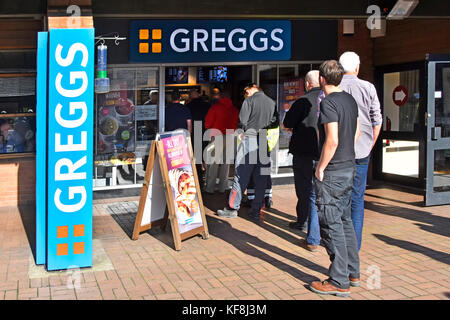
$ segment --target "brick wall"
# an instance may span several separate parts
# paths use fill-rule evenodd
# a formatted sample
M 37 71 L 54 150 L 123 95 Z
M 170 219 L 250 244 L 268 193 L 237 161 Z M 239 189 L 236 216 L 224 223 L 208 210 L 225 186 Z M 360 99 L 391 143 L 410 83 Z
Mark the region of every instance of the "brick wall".
M 35 175 L 35 158 L 31 156 L 31 158 L 5 159 L 0 160 L 0 207 L 9 206 L 17 206 L 20 204 L 31 204 L 35 203 L 35 186 L 36 182 Z

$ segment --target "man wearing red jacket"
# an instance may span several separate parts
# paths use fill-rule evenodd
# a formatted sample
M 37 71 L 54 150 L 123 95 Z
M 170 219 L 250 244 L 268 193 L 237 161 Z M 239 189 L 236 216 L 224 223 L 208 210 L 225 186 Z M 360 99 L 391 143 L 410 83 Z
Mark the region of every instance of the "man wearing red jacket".
M 219 180 L 218 189 L 220 193 L 224 193 L 227 189 L 228 183 L 229 166 L 232 161 L 234 148 L 234 131 L 237 127 L 239 119 L 239 111 L 234 106 L 230 98 L 222 97 L 213 105 L 212 105 L 205 118 L 205 129 L 215 129 L 210 131 L 210 135 L 212 139 L 211 143 L 206 149 L 210 149 L 214 148 L 214 156 L 208 161 L 208 165 L 205 192 L 212 195 L 215 191 L 216 185 L 217 174 L 219 170 Z

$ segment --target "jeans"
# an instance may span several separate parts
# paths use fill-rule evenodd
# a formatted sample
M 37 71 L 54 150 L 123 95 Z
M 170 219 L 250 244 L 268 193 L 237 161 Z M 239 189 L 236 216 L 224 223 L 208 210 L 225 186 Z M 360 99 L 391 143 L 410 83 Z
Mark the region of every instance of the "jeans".
M 343 169 L 330 171 L 325 171 L 323 181 L 320 181 L 315 177 L 316 205 L 317 205 L 322 241 L 330 258 L 331 264 L 329 270 L 329 277 L 328 281 L 335 286 L 342 289 L 346 289 L 350 287 L 349 277 L 360 278 L 360 269 L 356 238 L 351 216 L 351 199 L 352 185 L 355 174 L 355 168 L 353 167 Z
M 315 245 L 320 245 L 320 231 L 319 220 L 316 206 L 315 204 L 316 200 L 315 191 L 313 187 L 311 190 L 310 198 L 311 204 L 311 208 L 308 221 L 308 228 L 307 237 L 306 239 L 308 244 Z
M 320 245 L 320 231 L 315 202 L 315 194 L 313 186 L 314 166 L 312 157 L 302 156 L 293 156 L 293 165 L 295 188 L 298 200 L 296 208 L 297 218 L 297 222 L 302 225 L 308 222 L 308 228 L 307 243 L 313 245 Z
M 364 215 L 364 195 L 366 190 L 367 176 L 368 168 L 370 159 L 370 155 L 365 158 L 360 159 L 356 159 L 356 173 L 355 177 L 353 181 L 352 194 L 351 215 L 354 228 L 356 235 L 358 246 L 358 251 L 360 250 L 361 246 Z

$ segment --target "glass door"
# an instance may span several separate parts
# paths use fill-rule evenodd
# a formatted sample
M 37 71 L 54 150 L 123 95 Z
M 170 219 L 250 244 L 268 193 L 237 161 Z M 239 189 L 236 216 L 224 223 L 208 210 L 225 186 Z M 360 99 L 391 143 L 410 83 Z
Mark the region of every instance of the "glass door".
M 450 59 L 433 61 L 431 58 L 428 64 L 428 91 L 427 130 L 427 146 L 426 187 L 425 204 L 428 205 L 450 204 Z
M 424 119 L 426 100 L 425 73 L 424 62 L 383 67 L 378 69 L 376 74 L 379 99 L 382 107 L 383 125 L 380 137 L 374 151 L 374 171 L 376 179 L 387 181 L 423 189 L 425 181 L 425 157 L 424 153 L 425 145 L 424 136 L 425 124 Z

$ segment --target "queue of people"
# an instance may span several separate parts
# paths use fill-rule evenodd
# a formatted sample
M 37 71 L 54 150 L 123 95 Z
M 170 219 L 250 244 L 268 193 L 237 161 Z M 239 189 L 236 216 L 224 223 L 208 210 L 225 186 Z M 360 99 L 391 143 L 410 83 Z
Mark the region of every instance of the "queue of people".
M 308 93 L 294 103 L 285 117 L 284 126 L 292 129 L 293 133 L 289 151 L 294 155 L 294 173 L 296 189 L 299 201 L 297 208 L 297 221 L 290 223 L 291 228 L 307 229 L 307 236 L 303 245 L 307 250 L 316 251 L 320 242 L 324 245 L 330 257 L 329 279 L 322 281 L 315 281 L 310 286 L 311 290 L 319 294 L 345 296 L 350 295 L 350 286 L 360 286 L 359 253 L 361 245 L 364 210 L 364 196 L 367 178 L 367 170 L 371 151 L 377 139 L 381 127 L 382 117 L 379 103 L 375 88 L 372 84 L 357 77 L 360 64 L 359 56 L 353 52 L 344 52 L 338 61 L 325 61 L 320 67 L 319 71 L 310 71 L 305 80 Z
M 364 198 L 370 154 L 380 132 L 382 120 L 380 105 L 375 88 L 371 83 L 358 78 L 360 62 L 358 54 L 346 51 L 338 60 L 323 61 L 319 69 L 308 72 L 305 78 L 306 94 L 298 99 L 287 111 L 281 126 L 292 134 L 288 150 L 293 156 L 294 183 L 297 197 L 296 220 L 288 224 L 290 228 L 302 230 L 307 234 L 301 246 L 315 253 L 321 244 L 325 247 L 331 262 L 327 280 L 311 282 L 310 289 L 319 294 L 345 296 L 350 295 L 350 286 L 360 286 L 360 272 L 359 251 L 361 247 L 364 215 Z M 211 194 L 215 192 L 217 176 L 219 171 L 219 192 L 224 192 L 227 188 L 230 154 L 234 157 L 234 177 L 228 200 L 223 209 L 217 211 L 218 217 L 237 218 L 246 190 L 250 205 L 249 218 L 255 221 L 260 221 L 262 207 L 271 208 L 270 158 L 268 129 L 280 126 L 275 102 L 254 83 L 244 87 L 245 99 L 239 112 L 228 97 L 216 94 L 212 108 L 200 112 L 201 107 L 196 106 L 199 115 L 195 120 L 204 120 L 203 130 L 214 129 L 211 135 L 212 141 L 206 149 L 210 148 L 213 152 L 207 150 L 206 154 L 215 154 L 208 167 L 205 192 Z M 187 112 L 178 112 L 177 117 L 185 117 L 176 126 L 189 129 L 193 111 L 186 108 Z M 234 145 L 235 137 L 238 143 L 236 154 L 229 151 Z M 177 101 L 172 99 L 173 106 L 167 107 L 177 108 Z M 171 116 L 165 121 L 174 121 Z M 174 128 L 166 125 L 166 130 Z M 193 101 L 197 98 L 194 92 Z

